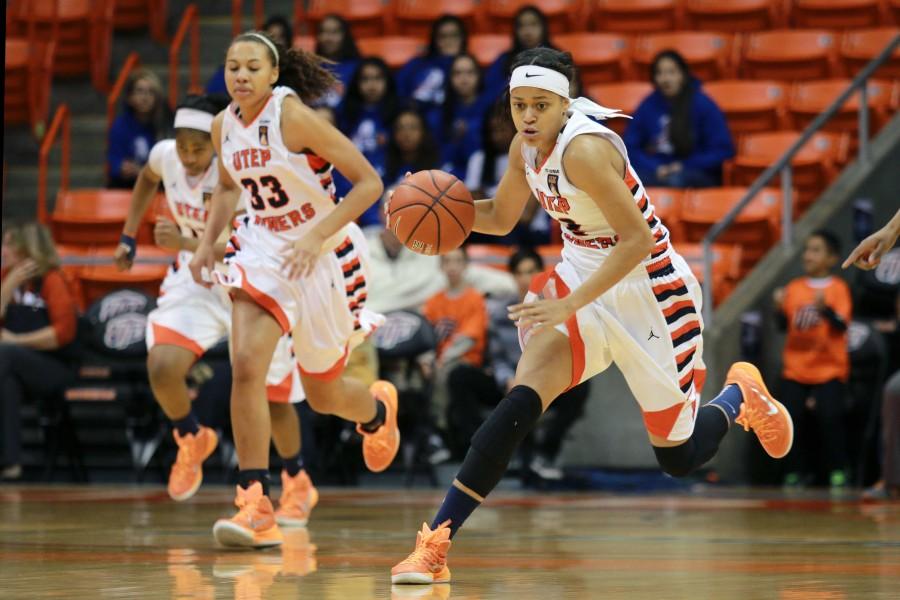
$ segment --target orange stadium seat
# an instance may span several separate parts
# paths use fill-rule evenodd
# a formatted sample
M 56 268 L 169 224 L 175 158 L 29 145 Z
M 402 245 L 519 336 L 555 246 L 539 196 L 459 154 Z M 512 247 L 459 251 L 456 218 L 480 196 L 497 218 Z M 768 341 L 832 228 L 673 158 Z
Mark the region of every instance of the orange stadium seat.
M 308 35 L 310 36 L 295 36 L 293 43 L 294 48 L 303 50 L 309 52 L 314 52 L 316 45 L 316 40 L 315 36 Z
M 684 0 L 685 24 L 687 28 L 705 31 L 737 32 L 762 31 L 786 25 L 781 9 L 781 4 L 776 0 L 729 0 L 725 3 L 721 0 Z
M 843 29 L 854 29 L 878 26 L 885 15 L 882 11 L 882 0 L 793 0 L 791 19 L 794 26 L 804 28 Z
M 54 48 L 54 42 L 41 43 L 37 42 L 29 44 L 26 38 L 6 38 L 4 104 L 4 122 L 10 124 L 29 123 L 36 134 L 40 134 L 39 128 L 46 120 L 49 107 Z
M 391 3 L 392 17 L 395 31 L 399 34 L 428 38 L 431 31 L 432 23 L 441 16 L 447 14 L 454 15 L 461 18 L 465 23 L 469 32 L 474 32 L 476 24 L 476 2 L 472 0 L 395 0 Z
M 338 14 L 350 23 L 351 30 L 355 38 L 382 36 L 386 31 L 386 21 L 390 18 L 386 14 L 386 5 L 380 0 L 310 0 L 304 19 L 307 25 L 306 34 L 313 35 L 319 22 L 326 16 L 330 14 Z M 303 2 L 295 2 L 295 6 L 302 6 Z
M 835 35 L 831 31 L 821 30 L 777 30 L 748 34 L 744 42 L 741 70 L 743 76 L 753 79 L 800 80 L 822 79 L 834 76 L 839 70 Z
M 574 31 L 583 31 L 587 28 L 583 22 L 583 0 L 480 0 L 478 19 L 479 24 L 478 33 L 501 33 L 512 34 L 513 18 L 518 10 L 525 6 L 534 6 L 540 9 L 548 19 L 551 33 L 557 35 Z
M 625 80 L 628 67 L 627 55 L 628 41 L 624 36 L 606 33 L 573 33 L 555 36 L 552 41 L 561 49 L 571 53 L 581 75 L 582 85 L 589 86 L 595 84 Z
M 726 80 L 705 83 L 703 89 L 715 102 L 725 115 L 732 135 L 739 135 L 751 132 L 773 131 L 782 128 L 785 122 L 786 112 L 786 90 L 780 82 L 771 81 Z
M 893 17 L 895 24 L 900 25 L 900 0 L 887 0 L 888 6 L 890 12 Z
M 792 185 L 797 191 L 795 206 L 795 215 L 800 216 L 837 175 L 838 165 L 846 163 L 849 141 L 846 135 L 817 133 L 801 148 L 792 161 Z M 800 132 L 781 131 L 777 132 L 746 134 L 738 145 L 737 156 L 726 165 L 725 178 L 728 185 L 750 185 L 771 165 L 781 158 L 800 136 Z M 778 186 L 781 178 L 775 178 L 770 185 Z
M 623 81 L 616 83 L 606 83 L 592 86 L 587 89 L 588 95 L 601 105 L 621 110 L 624 114 L 633 115 L 642 101 L 653 92 L 653 85 L 646 81 Z M 604 125 L 622 136 L 630 120 L 622 118 L 604 120 Z
M 645 189 L 654 208 L 655 214 L 664 224 L 669 230 L 671 239 L 675 242 L 682 240 L 684 235 L 681 228 L 680 213 L 685 191 L 679 188 L 650 187 Z
M 390 68 L 399 68 L 424 51 L 426 44 L 421 38 L 406 36 L 381 36 L 383 37 L 357 39 L 357 45 L 362 56 L 377 56 L 383 59 Z
M 741 246 L 734 244 L 717 244 L 712 245 L 712 253 L 713 261 L 712 268 L 713 284 L 712 293 L 714 305 L 718 305 L 728 297 L 735 288 L 741 277 L 741 265 L 742 255 Z M 677 252 L 683 257 L 701 285 L 705 285 L 704 278 L 704 260 L 702 244 L 686 243 L 679 243 L 676 248 Z
M 108 73 L 112 38 L 113 0 L 36 0 L 16 3 L 10 20 L 17 31 L 25 31 L 31 40 L 55 40 L 54 74 L 63 77 L 73 77 L 90 74 L 95 87 L 104 92 L 108 84 Z
M 900 27 L 871 29 L 849 31 L 844 33 L 840 49 L 840 56 L 848 77 L 854 77 L 864 66 L 881 53 L 894 38 L 900 34 Z M 900 48 L 897 48 L 891 56 L 875 73 L 877 78 L 900 80 Z
M 733 223 L 717 238 L 716 242 L 742 245 L 741 275 L 748 273 L 753 267 L 778 240 L 780 235 L 781 193 L 775 189 L 763 189 L 756 197 L 739 215 Z M 680 216 L 687 242 L 700 243 L 708 230 L 715 224 L 719 222 L 744 195 L 747 190 L 744 186 L 689 190 L 685 195 Z
M 536 250 L 543 260 L 545 269 L 550 269 L 561 261 L 561 255 L 563 246 L 560 244 L 549 244 L 545 245 L 537 246 Z
M 510 35 L 506 34 L 474 34 L 469 37 L 468 46 L 468 50 L 476 59 L 481 67 L 486 67 L 493 63 L 502 53 L 510 49 Z
M 469 259 L 472 263 L 489 267 L 503 271 L 508 271 L 507 266 L 508 260 L 514 251 L 514 247 L 495 244 L 468 244 L 466 248 Z
M 118 243 L 119 236 L 126 219 L 131 197 L 131 190 L 83 189 L 68 190 L 57 198 L 51 217 L 51 228 L 58 243 L 87 246 L 102 244 L 114 245 Z M 139 230 L 138 241 L 142 243 L 152 243 L 153 239 L 152 231 L 157 215 L 167 215 L 168 211 L 163 195 L 158 195 L 151 208 L 147 212 Z
M 732 35 L 710 32 L 700 32 L 676 31 L 678 32 L 650 34 L 639 37 L 633 46 L 632 57 L 636 73 L 640 76 L 647 73 L 655 55 L 664 50 L 671 49 L 677 50 L 685 59 L 696 77 L 702 80 L 713 80 L 730 76 L 732 71 L 731 56 L 733 49 L 733 39 Z
M 124 288 L 136 288 L 146 293 L 152 297 L 156 297 L 168 268 L 167 264 L 157 264 L 135 263 L 129 271 L 120 272 L 114 264 L 87 265 L 77 271 L 77 278 L 80 284 L 84 303 L 88 306 L 96 300 L 114 290 Z
M 850 79 L 837 79 L 835 80 L 813 81 L 797 83 L 792 87 L 788 102 L 788 111 L 795 129 L 802 130 L 834 101 L 850 84 Z M 870 115 L 870 133 L 875 132 L 886 123 L 890 116 L 891 88 L 890 84 L 877 81 L 869 81 L 867 86 Z M 850 97 L 839 110 L 822 128 L 826 131 L 838 132 L 854 131 L 858 130 L 858 110 L 860 103 L 858 91 Z
M 115 9 L 113 22 L 116 29 L 139 29 L 147 26 L 149 21 L 150 8 L 151 0 L 114 0 Z
M 678 0 L 590 0 L 591 8 L 589 21 L 592 29 L 622 33 L 630 33 L 641 34 L 649 32 L 674 30 L 678 28 L 680 23 L 679 4 Z

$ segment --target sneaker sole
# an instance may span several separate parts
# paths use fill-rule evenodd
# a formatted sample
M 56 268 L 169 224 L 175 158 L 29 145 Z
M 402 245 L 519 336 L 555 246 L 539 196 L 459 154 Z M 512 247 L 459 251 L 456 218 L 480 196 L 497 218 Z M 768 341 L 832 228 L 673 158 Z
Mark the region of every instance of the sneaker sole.
M 254 535 L 246 529 L 227 520 L 215 522 L 213 530 L 214 537 L 219 544 L 226 547 L 251 547 L 256 548 L 276 546 L 282 544 L 282 540 L 264 540 L 256 541 Z
M 198 479 L 195 485 L 193 486 L 187 491 L 179 495 L 176 495 L 169 491 L 169 495 L 171 499 L 177 502 L 182 502 L 187 500 L 193 497 L 199 489 L 202 483 L 202 472 L 201 475 Z
M 434 579 L 433 575 L 430 574 L 409 572 L 411 573 L 403 573 L 391 576 L 391 584 L 427 585 L 432 584 L 449 583 L 451 579 L 441 580 Z
M 279 526 L 301 528 L 306 527 L 308 522 L 308 518 L 304 519 L 294 518 L 290 517 L 276 516 L 276 521 Z

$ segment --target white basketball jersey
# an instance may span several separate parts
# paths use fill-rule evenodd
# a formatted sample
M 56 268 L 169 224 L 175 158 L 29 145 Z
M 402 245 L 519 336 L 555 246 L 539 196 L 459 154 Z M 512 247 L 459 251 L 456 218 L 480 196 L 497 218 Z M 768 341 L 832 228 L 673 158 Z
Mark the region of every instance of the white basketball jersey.
M 336 198 L 330 164 L 310 150 L 294 154 L 285 145 L 281 131 L 282 104 L 285 97 L 297 94 L 289 88 L 280 86 L 275 88 L 267 103 L 254 121 L 246 125 L 237 116 L 238 105 L 232 104 L 226 109 L 221 132 L 221 152 L 223 163 L 232 179 L 249 192 L 247 206 L 249 231 L 253 231 L 253 238 L 274 252 L 278 252 L 287 244 L 300 238 L 335 208 Z
M 657 257 L 668 248 L 669 232 L 657 217 L 641 182 L 630 164 L 624 142 L 616 133 L 580 112 L 572 111 L 568 120 L 559 135 L 555 146 L 541 165 L 536 165 L 536 148 L 522 144 L 526 178 L 534 195 L 550 217 L 561 223 L 564 245 L 606 250 L 614 246 L 618 238 L 595 200 L 568 180 L 562 164 L 564 154 L 568 145 L 576 136 L 586 134 L 599 135 L 610 141 L 622 155 L 626 163 L 625 181 L 657 242 L 653 257 Z
M 218 166 L 215 157 L 204 174 L 196 178 L 189 178 L 178 156 L 175 139 L 166 139 L 155 144 L 150 154 L 149 162 L 151 169 L 161 176 L 168 205 L 182 236 L 197 239 L 201 237 L 205 229 L 211 196 L 218 181 Z M 178 260 L 181 265 L 187 265 L 193 256 L 191 252 L 184 250 L 179 252 Z

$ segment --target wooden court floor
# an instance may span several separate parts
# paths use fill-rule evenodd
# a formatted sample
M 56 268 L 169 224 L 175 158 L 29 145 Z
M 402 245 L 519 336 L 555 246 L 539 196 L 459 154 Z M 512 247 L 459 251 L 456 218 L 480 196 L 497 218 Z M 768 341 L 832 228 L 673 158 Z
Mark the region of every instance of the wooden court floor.
M 226 551 L 216 547 L 209 531 L 216 517 L 230 513 L 231 489 L 207 486 L 190 502 L 175 505 L 159 487 L 4 487 L 0 487 L 0 598 L 181 599 L 308 598 L 318 600 L 395 599 L 534 599 L 542 600 L 610 598 L 647 599 L 900 599 L 900 503 L 863 504 L 850 497 L 835 499 L 815 494 L 789 497 L 770 490 L 724 490 L 643 496 L 602 494 L 497 493 L 469 521 L 450 552 L 453 583 L 426 587 L 390 586 L 389 568 L 411 550 L 418 525 L 432 514 L 442 495 L 433 491 L 324 489 L 308 529 L 286 530 L 284 547 L 267 551 Z

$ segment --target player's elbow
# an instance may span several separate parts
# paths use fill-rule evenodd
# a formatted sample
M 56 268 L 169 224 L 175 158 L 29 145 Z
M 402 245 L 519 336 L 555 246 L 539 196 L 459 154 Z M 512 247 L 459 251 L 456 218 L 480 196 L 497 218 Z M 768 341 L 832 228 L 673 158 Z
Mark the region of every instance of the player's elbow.
M 655 239 L 649 228 L 641 227 L 628 236 L 627 241 L 637 255 L 643 257 L 650 253 L 655 246 Z

